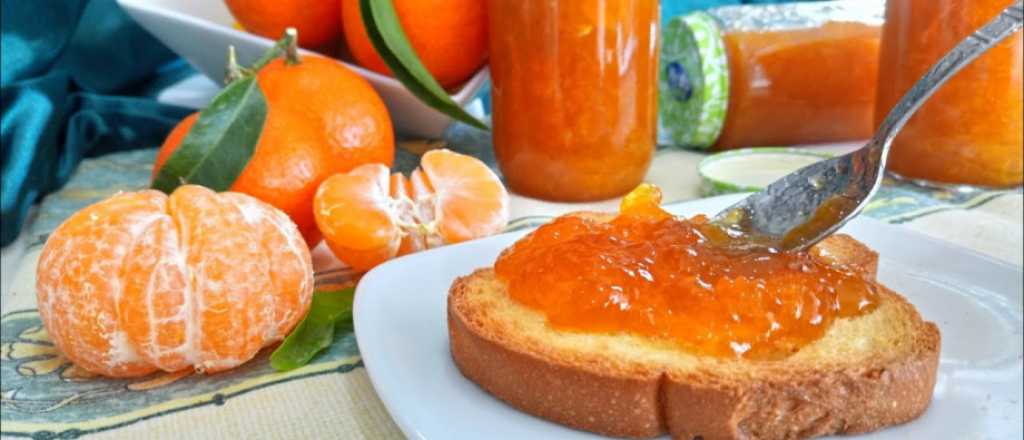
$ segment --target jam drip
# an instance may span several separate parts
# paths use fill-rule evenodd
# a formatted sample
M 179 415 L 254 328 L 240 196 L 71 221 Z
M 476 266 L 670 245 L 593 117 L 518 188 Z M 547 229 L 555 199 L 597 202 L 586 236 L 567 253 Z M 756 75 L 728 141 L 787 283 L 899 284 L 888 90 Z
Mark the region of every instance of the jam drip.
M 709 242 L 710 225 L 703 215 L 688 219 L 674 217 L 659 208 L 660 193 L 655 186 L 643 185 L 625 198 L 619 215 L 608 222 L 578 215 L 563 216 L 529 234 L 501 254 L 494 267 L 499 277 L 507 282 L 513 299 L 546 315 L 549 325 L 559 329 L 590 332 L 623 332 L 670 340 L 692 352 L 720 357 L 739 357 L 751 359 L 781 359 L 823 336 L 836 318 L 857 316 L 873 309 L 877 303 L 876 286 L 861 274 L 846 272 L 817 260 L 806 252 L 780 253 L 747 251 L 740 254 Z

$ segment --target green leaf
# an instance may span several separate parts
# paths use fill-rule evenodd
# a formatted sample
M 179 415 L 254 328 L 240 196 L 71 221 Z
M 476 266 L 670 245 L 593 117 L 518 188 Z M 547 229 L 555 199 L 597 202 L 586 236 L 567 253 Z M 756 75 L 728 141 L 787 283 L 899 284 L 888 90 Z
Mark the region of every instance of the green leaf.
M 359 0 L 362 18 L 371 42 L 396 78 L 419 99 L 429 106 L 453 118 L 483 130 L 489 129 L 484 123 L 468 113 L 450 98 L 447 93 L 433 77 L 422 63 L 409 42 L 401 26 L 391 0 Z
M 267 104 L 254 76 L 249 76 L 230 84 L 214 98 L 208 107 L 201 111 L 198 120 L 175 151 L 164 164 L 154 180 L 152 187 L 169 194 L 181 184 L 198 184 L 216 191 L 225 191 L 230 187 L 250 160 L 262 131 L 267 112 Z
M 316 354 L 330 346 L 334 339 L 335 330 L 345 331 L 351 329 L 352 317 L 352 307 L 354 296 L 354 289 L 350 288 L 337 291 L 326 291 L 314 293 L 310 310 L 297 327 L 287 336 L 282 344 L 273 352 L 270 358 L 271 366 L 278 371 L 285 371 L 297 368 L 307 364 Z

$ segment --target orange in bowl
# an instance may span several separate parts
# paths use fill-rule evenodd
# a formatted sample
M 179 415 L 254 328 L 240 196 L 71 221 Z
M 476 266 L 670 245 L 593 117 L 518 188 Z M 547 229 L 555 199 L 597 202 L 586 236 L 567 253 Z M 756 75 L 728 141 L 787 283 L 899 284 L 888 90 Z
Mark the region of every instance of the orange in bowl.
M 408 177 L 398 173 L 390 175 L 388 167 L 378 164 L 364 165 L 344 174 L 333 175 L 321 184 L 314 199 L 314 214 L 318 225 L 329 247 L 340 260 L 355 269 L 365 271 L 393 257 L 424 249 L 486 236 L 499 232 L 507 225 L 509 197 L 506 190 L 494 172 L 478 159 L 442 149 L 429 151 L 422 156 L 420 167 Z
M 85 208 L 71 216 L 49 236 L 40 256 L 37 271 L 38 308 L 43 324 L 58 349 L 77 366 L 90 372 L 111 377 L 141 376 L 160 370 L 171 372 L 189 369 L 209 373 L 233 368 L 253 358 L 260 349 L 283 338 L 306 315 L 312 299 L 313 277 L 310 254 L 294 224 L 280 211 L 252 197 L 234 192 L 216 193 L 200 186 L 184 185 L 169 196 L 152 190 L 119 194 Z
M 393 4 L 403 30 L 414 50 L 427 69 L 443 87 L 450 88 L 460 84 L 468 79 L 485 64 L 488 53 L 488 30 L 486 0 L 394 0 Z M 370 41 L 364 25 L 358 0 L 349 0 L 342 3 L 341 11 L 344 37 L 352 55 L 361 66 L 389 76 L 390 71 Z
M 264 37 L 277 40 L 289 26 L 297 29 L 300 46 L 313 49 L 330 49 L 329 45 L 341 38 L 340 0 L 224 0 L 234 17 L 245 30 Z

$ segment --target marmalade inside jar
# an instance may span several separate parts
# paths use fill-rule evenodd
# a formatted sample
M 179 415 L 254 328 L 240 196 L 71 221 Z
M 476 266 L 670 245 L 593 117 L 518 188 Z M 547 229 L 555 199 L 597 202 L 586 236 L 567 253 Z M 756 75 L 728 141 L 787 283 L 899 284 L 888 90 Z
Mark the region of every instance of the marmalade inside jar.
M 543 199 L 569 201 L 600 200 L 624 194 L 641 182 L 653 157 L 656 139 L 659 2 L 654 0 L 575 0 L 569 1 L 489 0 L 489 17 L 493 113 L 493 139 L 497 162 L 510 189 L 518 193 Z
M 853 22 L 829 22 L 819 28 L 761 31 L 737 31 L 725 33 L 724 37 L 730 64 L 731 86 L 728 110 L 723 130 L 714 148 L 723 149 L 756 146 L 805 144 L 866 139 L 870 137 L 875 127 L 873 119 L 878 68 L 878 59 L 881 31 L 878 26 Z
M 980 56 L 953 77 L 925 102 L 894 139 L 888 162 L 888 169 L 903 176 L 937 182 L 1001 187 L 1019 185 L 1024 181 L 1024 36 L 1019 31 Z M 904 0 L 887 2 L 887 13 L 881 55 L 876 121 L 880 123 L 903 95 L 948 51 L 1011 4 L 1011 0 Z
M 576 215 L 563 216 L 529 234 L 502 253 L 495 265 L 496 274 L 507 283 L 511 297 L 520 303 L 544 314 L 550 326 L 563 330 L 608 333 L 623 332 L 668 340 L 691 352 L 718 357 L 735 357 L 764 360 L 784 358 L 823 336 L 835 319 L 868 313 L 877 306 L 877 289 L 873 281 L 860 274 L 818 261 L 806 252 L 729 251 L 727 247 L 713 246 L 707 238 L 710 226 L 705 217 L 677 218 L 660 209 L 660 193 L 655 186 L 643 185 L 625 198 L 619 215 L 607 222 Z

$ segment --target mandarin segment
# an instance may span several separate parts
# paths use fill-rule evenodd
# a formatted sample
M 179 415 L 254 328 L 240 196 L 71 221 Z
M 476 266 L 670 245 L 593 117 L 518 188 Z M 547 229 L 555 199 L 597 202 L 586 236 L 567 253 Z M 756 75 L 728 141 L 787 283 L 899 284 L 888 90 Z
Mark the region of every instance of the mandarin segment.
M 438 203 L 433 186 L 421 167 L 412 171 L 408 180 L 409 194 L 408 209 L 398 214 L 408 218 L 411 226 L 406 228 L 406 236 L 403 243 L 410 252 L 415 248 L 422 249 L 444 245 L 443 241 L 437 232 Z M 393 195 L 397 200 L 397 196 Z
M 366 270 L 394 256 L 400 247 L 401 233 L 396 222 L 397 218 L 391 211 L 389 190 L 390 180 L 388 167 L 378 164 L 370 164 L 358 168 L 346 174 L 338 174 L 327 179 L 319 188 L 314 203 L 314 211 L 318 225 L 332 251 L 341 261 L 358 270 Z
M 311 256 L 301 239 L 294 232 L 294 227 L 287 216 L 256 199 L 241 194 L 227 192 L 218 195 L 221 199 L 235 205 L 241 212 L 261 212 L 253 218 L 256 235 L 260 240 L 260 244 L 271 264 L 269 274 L 271 291 L 276 292 L 273 296 L 273 310 L 272 319 L 266 319 L 265 340 L 281 340 L 307 313 L 311 302 L 314 283 L 312 271 L 308 270 L 312 265 Z
M 120 310 L 120 323 L 143 358 L 149 363 L 164 371 L 175 371 L 187 368 L 194 362 L 192 341 L 196 338 L 191 324 L 194 308 L 188 274 L 176 226 L 171 216 L 163 214 L 165 207 L 161 206 L 161 217 L 151 224 L 135 244 L 125 262 L 123 289 L 119 304 Z
M 50 235 L 41 255 L 37 273 L 37 294 L 41 318 L 54 343 L 75 365 L 93 373 L 116 377 L 145 375 L 157 370 L 176 371 L 193 368 L 201 372 L 214 372 L 234 367 L 252 358 L 259 349 L 283 337 L 308 310 L 312 293 L 312 267 L 310 255 L 295 225 L 273 207 L 241 193 L 217 193 L 198 186 L 182 185 L 169 197 L 155 191 L 120 194 L 76 212 Z
M 169 210 L 181 230 L 184 247 L 188 249 L 186 260 L 196 298 L 199 340 L 197 344 L 198 354 L 196 369 L 200 371 L 218 371 L 236 366 L 253 357 L 262 345 L 263 329 L 256 324 L 268 321 L 273 310 L 272 296 L 256 294 L 270 285 L 268 274 L 271 264 L 252 225 L 258 221 L 261 211 L 245 211 L 222 201 L 214 191 L 198 186 L 184 186 L 169 197 Z
M 480 160 L 473 157 L 456 153 L 445 149 L 428 151 L 421 159 L 421 167 L 436 198 L 436 215 L 439 225 L 439 232 L 446 243 L 454 243 L 490 235 L 501 231 L 507 223 L 509 215 L 508 208 L 509 200 L 507 192 L 496 174 Z
M 109 376 L 140 376 L 156 371 L 138 353 L 119 321 L 118 301 L 121 295 L 121 279 L 126 259 L 135 243 L 140 240 L 151 224 L 162 218 L 165 196 L 155 190 L 135 193 L 122 193 L 75 213 L 56 229 L 48 239 L 41 254 L 37 269 L 37 285 L 38 305 L 41 319 L 55 344 L 70 360 L 88 371 Z
M 398 209 L 398 217 L 397 221 L 400 223 L 412 224 L 417 222 L 414 206 L 417 200 L 422 196 L 427 196 L 427 194 L 420 192 L 413 188 L 412 181 L 400 173 L 392 173 L 390 183 L 390 197 L 398 203 L 404 203 L 411 207 L 408 209 Z M 404 255 L 426 249 L 427 247 L 424 234 L 412 233 L 408 233 L 403 236 L 397 255 Z

